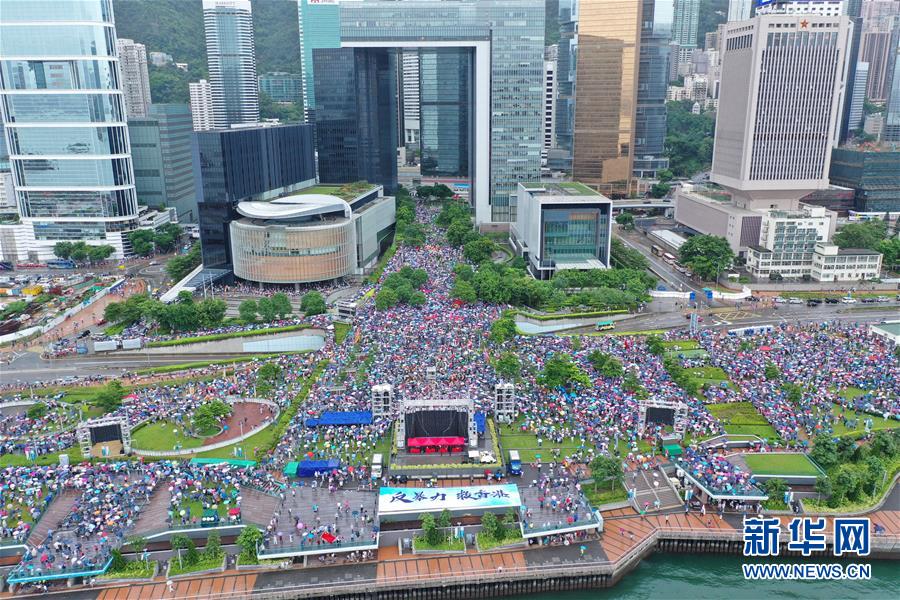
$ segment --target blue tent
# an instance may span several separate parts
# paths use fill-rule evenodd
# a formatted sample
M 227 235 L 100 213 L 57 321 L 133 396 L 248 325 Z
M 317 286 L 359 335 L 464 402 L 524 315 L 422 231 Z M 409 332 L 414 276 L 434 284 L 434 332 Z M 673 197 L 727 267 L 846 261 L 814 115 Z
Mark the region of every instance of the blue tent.
M 476 412 L 474 415 L 474 419 L 478 435 L 479 434 L 484 434 L 486 426 L 486 417 L 484 413 L 480 412 Z
M 296 473 L 297 477 L 313 477 L 316 472 L 329 472 L 340 468 L 340 461 L 337 459 L 329 459 L 325 460 L 306 460 L 302 461 L 298 464 Z
M 307 427 L 315 427 L 321 425 L 349 426 L 350 425 L 368 425 L 372 423 L 373 417 L 371 411 L 349 411 L 345 412 L 325 412 L 317 419 L 311 418 L 306 420 Z

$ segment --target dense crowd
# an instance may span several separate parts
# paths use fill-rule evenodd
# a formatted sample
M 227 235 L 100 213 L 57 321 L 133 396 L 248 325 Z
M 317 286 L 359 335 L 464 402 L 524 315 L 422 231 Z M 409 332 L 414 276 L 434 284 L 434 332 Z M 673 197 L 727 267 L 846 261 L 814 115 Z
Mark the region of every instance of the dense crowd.
M 721 456 L 713 452 L 687 447 L 682 456 L 675 460 L 676 465 L 689 474 L 708 489 L 718 494 L 740 496 L 761 496 L 762 494 L 751 474 L 741 469 Z

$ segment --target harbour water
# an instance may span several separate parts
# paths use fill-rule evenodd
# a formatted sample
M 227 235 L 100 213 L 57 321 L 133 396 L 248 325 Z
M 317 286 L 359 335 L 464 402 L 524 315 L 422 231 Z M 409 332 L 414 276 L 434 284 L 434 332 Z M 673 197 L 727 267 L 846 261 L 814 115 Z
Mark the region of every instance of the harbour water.
M 749 560 L 739 556 L 656 553 L 645 560 L 611 589 L 604 589 L 542 594 L 528 596 L 529 600 L 724 600 L 798 599 L 807 600 L 896 600 L 900 595 L 900 561 L 867 561 L 872 567 L 872 578 L 868 581 L 748 581 L 744 579 L 741 564 Z M 815 562 L 849 564 L 858 561 L 844 561 L 834 559 Z M 773 561 L 791 563 L 808 562 L 793 558 Z M 497 599 L 512 600 L 525 596 Z

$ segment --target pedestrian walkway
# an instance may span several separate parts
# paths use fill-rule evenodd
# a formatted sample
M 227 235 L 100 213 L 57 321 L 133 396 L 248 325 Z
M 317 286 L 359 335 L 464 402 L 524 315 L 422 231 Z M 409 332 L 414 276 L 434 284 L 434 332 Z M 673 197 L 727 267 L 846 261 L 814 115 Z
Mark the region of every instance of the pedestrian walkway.
M 280 503 L 279 498 L 245 486 L 240 490 L 241 498 L 241 511 L 242 521 L 252 523 L 265 527 L 269 522 Z
M 682 507 L 683 503 L 679 497 L 672 488 L 665 475 L 659 469 L 641 470 L 633 471 L 630 478 L 630 487 L 635 490 L 634 504 L 639 509 L 649 503 L 649 510 L 663 510 Z
M 247 598 L 251 596 L 257 578 L 257 574 L 243 574 L 236 571 L 223 573 L 219 576 L 173 581 L 173 591 L 168 591 L 166 582 L 160 578 L 156 581 L 143 584 L 134 584 L 104 589 L 99 592 L 96 600 L 154 600 L 168 598 L 173 598 L 197 600 L 218 600 Z
M 524 551 L 508 551 L 482 554 L 470 554 L 455 556 L 413 557 L 394 560 L 382 560 L 380 551 L 377 575 L 378 582 L 385 582 L 396 579 L 429 579 L 442 576 L 454 576 L 501 571 L 514 571 L 527 568 Z
M 76 501 L 80 497 L 80 493 L 75 490 L 67 489 L 53 500 L 45 513 L 35 526 L 27 540 L 29 544 L 35 547 L 39 546 L 45 539 L 48 532 L 52 529 L 57 529 L 63 518 L 71 512 Z
M 165 486 L 158 485 L 150 497 L 149 503 L 142 508 L 134 527 L 134 535 L 145 535 L 167 527 L 167 518 L 170 505 L 171 495 Z

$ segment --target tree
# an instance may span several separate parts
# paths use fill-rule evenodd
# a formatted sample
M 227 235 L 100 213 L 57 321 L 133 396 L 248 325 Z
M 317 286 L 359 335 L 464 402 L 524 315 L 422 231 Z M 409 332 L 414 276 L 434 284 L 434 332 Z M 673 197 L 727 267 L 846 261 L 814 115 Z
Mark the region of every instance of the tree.
M 649 263 L 645 257 L 638 251 L 628 247 L 618 238 L 611 239 L 610 258 L 611 262 L 616 268 L 632 269 L 644 272 L 649 268 Z
M 588 360 L 596 371 L 608 379 L 619 378 L 624 375 L 624 369 L 620 361 L 614 357 L 598 350 L 594 350 L 588 356 Z
M 671 184 L 667 183 L 660 183 L 653 183 L 649 193 L 651 198 L 664 198 L 671 190 Z
M 114 253 L 114 248 L 109 245 L 98 245 L 94 246 L 89 246 L 87 250 L 87 256 L 90 263 L 100 262 L 110 257 Z
M 35 420 L 43 418 L 48 412 L 48 408 L 46 404 L 42 402 L 37 402 L 29 407 L 26 412 L 26 416 L 30 419 Z
M 174 257 L 167 262 L 166 267 L 166 272 L 173 280 L 178 281 L 182 279 L 186 276 L 201 263 L 202 258 L 200 242 L 194 244 L 186 254 Z
M 196 564 L 199 560 L 200 556 L 192 539 L 183 534 L 175 534 L 171 540 L 171 548 L 177 552 L 172 560 L 177 560 L 178 550 L 185 550 L 181 556 L 183 563 L 189 566 Z
M 657 356 L 661 356 L 665 352 L 665 348 L 664 343 L 661 338 L 655 335 L 647 336 L 646 342 L 647 348 L 650 353 Z
M 127 237 L 132 247 L 132 251 L 139 256 L 148 256 L 152 254 L 154 250 L 154 231 L 146 229 L 138 229 L 128 233 Z
M 327 310 L 326 304 L 324 298 L 320 292 L 315 291 L 311 291 L 302 296 L 300 310 L 307 316 L 311 316 L 320 314 L 324 314 Z
M 216 531 L 212 531 L 207 537 L 206 545 L 204 551 L 204 557 L 212 559 L 220 558 L 224 555 L 221 546 L 221 539 L 220 534 Z
M 385 310 L 393 307 L 397 305 L 399 301 L 398 294 L 392 288 L 383 287 L 376 296 L 375 301 L 376 310 Z
M 222 300 L 209 298 L 196 303 L 196 310 L 200 324 L 205 329 L 212 329 L 221 325 L 224 319 L 227 309 L 226 303 Z
M 437 546 L 441 544 L 443 540 L 443 535 L 436 523 L 434 515 L 430 513 L 425 513 L 419 516 L 424 540 L 431 546 Z
M 667 129 L 665 141 L 666 152 L 670 159 L 670 170 L 677 177 L 689 177 L 708 169 L 711 165 L 715 125 L 715 113 L 708 111 L 696 115 L 692 113 L 693 101 L 674 101 L 666 103 L 667 115 Z
M 888 459 L 894 458 L 900 449 L 898 445 L 898 434 L 888 431 L 879 431 L 874 436 L 870 444 L 870 449 L 873 455 L 882 457 Z
M 888 269 L 896 269 L 900 264 L 900 238 L 894 237 L 895 238 L 885 239 L 878 242 L 875 249 L 883 255 L 883 266 Z
M 408 305 L 416 307 L 425 305 L 427 301 L 425 294 L 420 291 L 414 291 L 409 297 L 406 301 Z
M 495 364 L 495 370 L 503 379 L 508 381 L 518 379 L 521 372 L 521 364 L 517 354 L 510 352 L 504 352 L 497 360 Z
M 797 384 L 789 382 L 783 384 L 782 388 L 788 401 L 795 405 L 801 402 L 803 395 L 803 388 Z
M 447 509 L 443 509 L 439 514 L 436 520 L 436 524 L 439 528 L 446 529 L 451 526 L 451 512 Z
M 124 557 L 120 549 L 116 548 L 110 551 L 110 555 L 112 560 L 110 564 L 109 570 L 114 572 L 123 570 L 127 568 L 127 561 Z
M 248 299 L 241 302 L 238 307 L 239 317 L 246 323 L 252 323 L 256 321 L 256 317 L 258 310 L 258 305 L 256 301 L 252 299 Z
M 779 504 L 784 502 L 784 495 L 788 490 L 788 486 L 784 479 L 774 478 L 768 480 L 761 485 L 769 497 L 771 502 L 773 501 Z
M 270 323 L 276 319 L 276 311 L 272 300 L 266 296 L 258 300 L 257 305 L 257 310 L 264 323 Z
M 595 487 L 598 483 L 609 481 L 611 490 L 616 484 L 620 482 L 623 476 L 623 470 L 621 461 L 613 457 L 601 454 L 599 454 L 590 463 L 591 474 L 595 483 Z
M 103 409 L 104 413 L 112 412 L 120 407 L 125 394 L 125 390 L 119 381 L 113 380 L 108 383 L 94 398 L 91 403 Z
M 450 294 L 452 298 L 469 303 L 476 302 L 478 298 L 477 293 L 471 283 L 458 277 L 457 277 L 451 289 Z
M 426 236 L 424 227 L 421 224 L 412 222 L 413 223 L 403 224 L 402 229 L 398 224 L 398 239 L 400 239 L 405 246 L 412 247 L 419 247 L 425 244 Z
M 291 315 L 293 309 L 287 294 L 281 292 L 277 292 L 271 298 L 273 308 L 276 314 L 280 318 L 284 318 Z
M 498 541 L 502 540 L 505 537 L 502 524 L 493 513 L 487 512 L 481 517 L 482 530 L 488 537 Z
M 73 247 L 72 242 L 60 241 L 62 242 L 57 242 L 54 246 L 54 255 L 61 259 L 70 259 Z
M 713 280 L 723 270 L 728 269 L 731 265 L 735 256 L 726 239 L 722 237 L 709 235 L 698 235 L 690 238 L 681 247 L 679 251 L 681 263 L 705 280 Z
M 513 339 L 517 332 L 515 322 L 511 315 L 505 314 L 492 323 L 490 329 L 490 339 L 495 343 L 499 344 Z
M 127 544 L 135 555 L 139 554 L 148 547 L 148 543 L 147 539 L 139 535 L 132 535 L 127 539 Z
M 634 229 L 634 215 L 629 212 L 621 212 L 615 219 L 617 224 L 621 225 L 625 229 Z
M 219 400 L 214 400 L 201 404 L 193 413 L 192 421 L 194 428 L 198 431 L 208 432 L 216 429 L 219 427 L 221 419 L 231 414 L 232 410 L 231 406 Z
M 497 245 L 487 237 L 482 236 L 465 243 L 463 249 L 463 254 L 466 259 L 473 263 L 478 264 L 490 259 L 492 254 Z
M 887 234 L 887 226 L 882 220 L 872 220 L 860 223 L 851 223 L 844 226 L 834 235 L 833 240 L 834 244 L 841 248 L 845 248 L 868 249 L 875 250 L 883 239 L 884 240 Z
M 236 543 L 241 550 L 240 555 L 240 559 L 243 564 L 253 564 L 257 562 L 257 553 L 258 547 L 263 538 L 261 531 L 256 527 L 252 525 L 248 525 L 241 532 L 236 539 Z
M 767 380 L 772 381 L 776 380 L 780 378 L 780 372 L 777 366 L 773 362 L 768 362 L 765 366 L 764 371 L 764 375 Z
M 547 360 L 542 370 L 537 378 L 537 382 L 545 388 L 568 388 L 576 385 L 589 386 L 591 381 L 587 376 L 572 359 L 568 354 L 561 354 L 557 353 Z
M 826 434 L 820 434 L 814 439 L 812 450 L 809 455 L 819 466 L 828 471 L 838 463 L 837 445 L 833 438 Z

